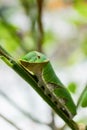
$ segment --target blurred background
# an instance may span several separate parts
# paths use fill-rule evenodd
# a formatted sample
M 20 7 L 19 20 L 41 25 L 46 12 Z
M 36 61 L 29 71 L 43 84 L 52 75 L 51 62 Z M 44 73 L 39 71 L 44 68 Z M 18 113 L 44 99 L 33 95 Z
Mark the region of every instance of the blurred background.
M 17 60 L 30 51 L 35 50 L 45 53 L 50 60 L 53 66 L 56 73 L 65 86 L 69 89 L 73 99 L 76 104 L 79 97 L 87 82 L 87 0 L 28 0 L 0 0 L 0 45 L 2 46 Z M 0 59 L 0 130 L 59 130 L 64 130 L 66 125 L 63 120 L 58 117 L 52 110 L 34 90 L 10 68 Z M 83 108 L 79 107 L 77 114 L 74 118 L 75 122 L 87 123 L 87 108 Z

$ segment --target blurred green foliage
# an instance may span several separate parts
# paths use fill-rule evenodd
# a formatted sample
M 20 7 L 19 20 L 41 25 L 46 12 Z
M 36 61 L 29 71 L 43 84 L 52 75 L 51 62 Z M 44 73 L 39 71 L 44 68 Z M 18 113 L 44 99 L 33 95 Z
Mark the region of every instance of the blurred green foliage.
M 38 43 L 38 38 L 40 38 L 41 34 L 39 34 L 38 23 L 38 14 L 37 1 L 35 0 L 19 0 L 19 5 L 14 6 L 9 4 L 8 8 L 6 5 L 0 7 L 0 44 L 4 44 L 3 45 L 8 51 L 15 52 L 16 50 L 16 54 L 19 55 L 20 50 L 21 52 L 20 56 L 32 50 L 38 50 L 39 46 L 40 46 Z M 70 39 L 69 37 L 64 40 L 64 44 L 67 44 L 65 45 L 60 45 L 61 43 L 61 39 L 63 38 L 60 39 L 58 34 L 55 35 L 55 32 L 50 31 L 50 29 L 46 30 L 45 30 L 43 21 L 43 29 L 44 30 L 43 37 L 43 44 L 41 45 L 45 53 L 46 53 L 47 50 L 48 55 L 50 55 L 50 53 L 52 57 L 55 57 L 56 54 L 55 62 L 56 61 L 58 60 L 58 65 L 60 61 L 61 63 L 62 61 L 62 65 L 71 65 L 79 61 L 79 57 L 80 53 L 85 56 L 87 56 L 87 38 L 82 37 L 81 41 L 79 40 L 82 26 L 86 26 L 87 22 L 86 17 L 87 19 L 87 2 L 80 0 L 74 0 L 73 9 L 78 12 L 78 14 L 72 15 L 69 17 L 67 22 L 72 26 L 74 25 L 75 29 L 79 31 L 77 39 L 73 40 L 72 38 Z M 28 29 L 24 31 L 19 29 L 19 28 L 16 24 L 14 28 L 14 26 L 10 20 L 10 16 L 14 16 L 15 12 L 17 13 L 18 10 L 18 14 L 21 10 L 27 18 L 28 23 L 29 27 Z M 48 12 L 44 6 L 46 5 L 46 1 L 44 1 L 43 6 L 43 12 Z M 53 50 L 51 54 L 49 50 L 49 48 Z M 74 45 L 75 46 L 73 50 L 72 50 L 71 46 L 73 47 L 72 45 Z M 63 46 L 68 49 L 64 50 L 61 48 L 63 48 Z M 55 51 L 55 46 L 57 46 L 56 49 Z M 62 52 L 58 51 L 60 50 L 64 52 Z M 58 52 L 58 54 L 54 53 L 57 52 Z M 70 42 L 70 45 L 69 43 L 67 42 Z M 3 21 L 4 23 L 1 22 Z M 70 46 L 70 49 L 69 47 Z M 63 54 L 64 53 L 66 54 Z
M 71 82 L 67 85 L 69 86 L 67 87 L 70 92 L 75 93 L 77 88 L 77 86 L 75 82 Z
M 80 96 L 79 97 L 77 104 L 77 107 L 82 106 L 83 107 L 87 107 L 87 84 L 86 86 L 83 90 Z
M 76 7 L 77 11 L 80 13 L 82 13 L 80 14 L 86 17 L 87 17 L 87 4 L 82 5 L 84 4 L 78 4 Z
M 6 27 L 3 22 L 4 21 L 0 21 L 0 44 L 6 48 L 9 52 L 12 52 L 16 50 L 19 45 L 19 43 L 18 45 L 16 38 L 17 40 L 17 36 L 16 35 L 14 36 L 13 37 L 9 31 L 10 27 L 12 29 L 11 32 L 12 30 L 14 34 L 14 29 L 16 29 L 12 26 L 9 26 L 9 29 L 7 28 Z
M 76 9 L 82 16 L 87 17 L 87 1 L 83 0 L 75 0 L 75 7 Z
M 83 40 L 82 47 L 81 47 L 83 52 L 86 57 L 87 57 L 87 38 L 86 36 Z

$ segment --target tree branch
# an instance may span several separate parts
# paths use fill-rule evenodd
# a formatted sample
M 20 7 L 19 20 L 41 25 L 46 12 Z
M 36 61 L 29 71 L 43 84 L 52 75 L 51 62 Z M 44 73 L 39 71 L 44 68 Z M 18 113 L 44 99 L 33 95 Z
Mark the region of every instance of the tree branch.
M 7 122 L 18 130 L 21 130 L 18 126 L 9 119 L 1 114 L 0 115 L 1 119 L 2 118 Z
M 43 29 L 42 20 L 42 16 L 43 4 L 44 0 L 37 0 L 37 4 L 38 12 L 38 16 L 37 21 L 38 27 L 37 31 L 38 29 L 38 51 L 42 52 L 42 48 L 43 40 Z

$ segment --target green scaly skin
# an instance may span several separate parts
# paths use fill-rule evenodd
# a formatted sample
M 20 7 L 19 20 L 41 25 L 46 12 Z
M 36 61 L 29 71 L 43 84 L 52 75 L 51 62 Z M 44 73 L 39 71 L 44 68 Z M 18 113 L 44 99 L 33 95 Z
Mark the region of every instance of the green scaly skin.
M 75 114 L 76 116 L 76 107 L 72 99 L 70 94 L 66 88 L 64 86 L 56 75 L 51 65 L 51 64 L 45 55 L 35 51 L 33 51 L 29 53 L 23 57 L 20 61 L 22 66 L 30 73 L 36 76 L 38 80 L 38 85 L 45 94 L 50 98 L 53 103 L 57 105 L 58 109 L 61 109 L 62 112 L 71 119 Z

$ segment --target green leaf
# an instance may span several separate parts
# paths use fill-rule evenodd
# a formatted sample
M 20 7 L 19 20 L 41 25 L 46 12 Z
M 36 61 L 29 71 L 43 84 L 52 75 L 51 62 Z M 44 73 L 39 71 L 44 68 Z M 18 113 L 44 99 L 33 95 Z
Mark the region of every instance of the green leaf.
M 81 106 L 83 107 L 87 107 L 87 86 L 86 89 L 83 95 Z
M 72 83 L 69 83 L 68 87 L 67 87 L 70 92 L 75 93 L 76 91 L 77 86 L 75 82 L 70 82 Z
M 87 4 L 84 2 L 79 2 L 75 5 L 75 9 L 83 16 L 87 18 Z
M 12 52 L 17 49 L 17 48 L 19 45 L 17 42 L 16 38 L 18 37 L 14 36 L 13 35 L 13 34 L 8 32 L 10 31 L 8 30 L 12 29 L 10 25 L 7 29 L 7 26 L 4 25 L 2 21 L 0 21 L 0 45 L 4 46 L 8 51 Z M 12 31 L 14 34 L 13 30 Z
M 77 107 L 82 106 L 83 107 L 87 107 L 87 84 L 86 86 L 82 92 L 79 98 L 77 103 Z

